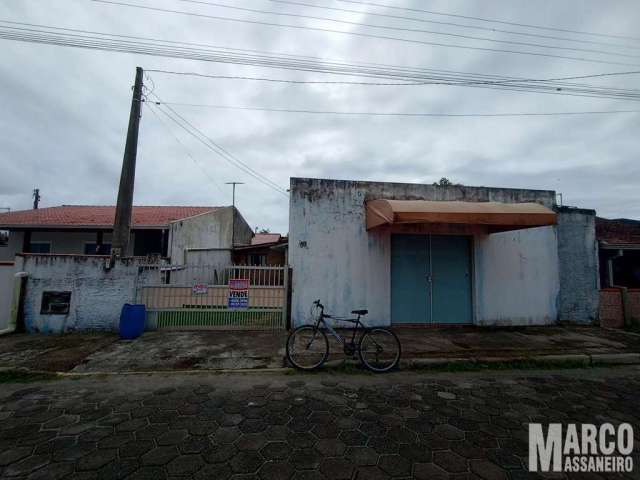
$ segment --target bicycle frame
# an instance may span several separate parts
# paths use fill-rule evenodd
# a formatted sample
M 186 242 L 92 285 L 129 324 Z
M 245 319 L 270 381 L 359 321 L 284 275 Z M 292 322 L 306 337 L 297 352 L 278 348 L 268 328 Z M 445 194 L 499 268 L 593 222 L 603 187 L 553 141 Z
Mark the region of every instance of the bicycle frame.
M 324 306 L 320 304 L 318 307 L 321 310 L 316 323 L 315 329 L 320 329 L 320 324 L 322 324 L 326 330 L 342 344 L 343 346 L 346 345 L 346 340 L 330 325 L 324 319 L 331 319 L 335 321 L 341 321 L 355 324 L 355 325 L 351 339 L 351 344 L 355 344 L 355 341 L 357 333 L 360 329 L 366 329 L 365 325 L 361 322 L 359 314 L 356 318 L 351 318 L 339 317 L 327 314 L 324 313 Z

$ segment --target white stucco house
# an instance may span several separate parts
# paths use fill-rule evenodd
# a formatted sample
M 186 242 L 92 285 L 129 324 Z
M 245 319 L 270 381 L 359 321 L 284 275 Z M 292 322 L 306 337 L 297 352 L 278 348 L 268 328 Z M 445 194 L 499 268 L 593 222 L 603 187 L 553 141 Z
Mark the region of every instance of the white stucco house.
M 289 261 L 292 269 L 292 324 L 297 325 L 307 322 L 312 301 L 320 298 L 332 313 L 345 314 L 356 308 L 368 308 L 368 325 L 542 325 L 565 321 L 589 323 L 597 319 L 598 297 L 598 270 L 594 211 L 557 206 L 555 191 L 459 186 L 449 186 L 299 178 L 291 178 Z

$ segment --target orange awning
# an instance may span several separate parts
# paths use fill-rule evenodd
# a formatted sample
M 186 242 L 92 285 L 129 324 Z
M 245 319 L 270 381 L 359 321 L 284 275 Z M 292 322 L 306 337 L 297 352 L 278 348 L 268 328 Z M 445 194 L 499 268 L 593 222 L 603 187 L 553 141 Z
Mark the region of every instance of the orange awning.
M 383 225 L 408 224 L 452 224 L 485 225 L 491 227 L 489 231 L 501 231 L 552 225 L 557 224 L 557 217 L 554 211 L 537 203 L 509 203 L 487 202 L 443 201 L 406 200 L 393 200 L 379 199 L 366 202 L 366 212 L 367 230 Z

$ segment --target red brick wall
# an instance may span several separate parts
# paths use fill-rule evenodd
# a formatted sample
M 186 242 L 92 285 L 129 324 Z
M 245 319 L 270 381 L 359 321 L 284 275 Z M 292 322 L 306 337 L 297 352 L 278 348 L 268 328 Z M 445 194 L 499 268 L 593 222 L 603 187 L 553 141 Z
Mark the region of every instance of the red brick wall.
M 630 315 L 633 321 L 637 323 L 640 322 L 640 289 L 628 289 L 628 307 L 630 311 Z
M 599 309 L 600 325 L 607 328 L 624 328 L 624 316 L 622 300 L 622 293 L 619 289 L 611 288 L 608 288 L 600 290 L 600 305 Z

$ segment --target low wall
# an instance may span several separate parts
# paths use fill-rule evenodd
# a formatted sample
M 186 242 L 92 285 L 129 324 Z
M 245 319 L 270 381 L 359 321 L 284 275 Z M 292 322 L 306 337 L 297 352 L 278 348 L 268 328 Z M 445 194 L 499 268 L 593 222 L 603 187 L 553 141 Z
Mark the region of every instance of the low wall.
M 609 328 L 623 328 L 625 324 L 640 325 L 640 289 L 627 289 L 625 302 L 623 289 L 617 288 L 607 288 L 600 291 L 600 308 L 599 310 L 601 326 Z
M 1 332 L 9 328 L 10 321 L 15 279 L 14 274 L 14 262 L 8 262 L 0 261 L 0 332 Z
M 107 268 L 108 257 L 71 255 L 20 255 L 16 261 L 16 271 L 24 271 L 27 275 L 27 282 L 24 297 L 24 322 L 27 332 L 58 333 L 89 330 L 117 330 L 121 311 L 123 305 L 134 301 L 136 284 L 140 259 L 123 259 L 116 262 L 112 268 Z M 47 313 L 43 308 L 43 299 L 46 292 L 70 292 L 70 301 L 67 313 Z
M 632 321 L 636 326 L 640 325 L 640 289 L 628 289 L 628 298 L 627 307 L 629 311 L 628 313 Z
M 600 326 L 607 328 L 624 328 L 624 318 L 623 299 L 621 290 L 614 288 L 600 289 L 600 304 L 599 308 Z

